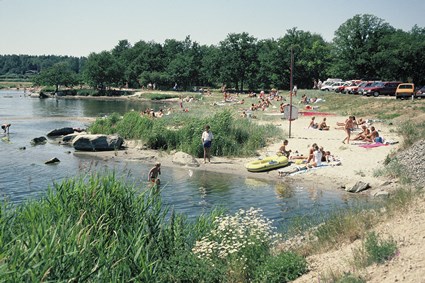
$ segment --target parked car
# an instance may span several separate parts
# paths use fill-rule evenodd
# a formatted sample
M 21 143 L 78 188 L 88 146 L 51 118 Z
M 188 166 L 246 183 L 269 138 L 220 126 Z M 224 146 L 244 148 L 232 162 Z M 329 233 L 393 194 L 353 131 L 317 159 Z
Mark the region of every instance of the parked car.
M 396 90 L 396 99 L 400 99 L 409 98 L 413 97 L 415 94 L 415 88 L 413 83 L 403 83 L 399 84 Z
M 324 91 L 335 91 L 335 89 L 345 84 L 343 83 L 345 82 L 335 82 L 330 85 L 325 85 L 321 87 L 321 90 Z
M 425 98 L 425 86 L 424 86 L 420 88 L 419 88 L 416 93 L 415 96 L 415 97 L 420 98 Z
M 352 80 L 348 81 L 342 86 L 336 89 L 335 88 L 335 92 L 340 92 L 345 94 L 349 92 L 347 91 L 351 88 L 358 86 L 361 82 L 360 80 Z
M 380 95 L 390 95 L 394 96 L 396 92 L 398 85 L 402 83 L 400 82 L 380 82 L 382 83 L 375 84 L 368 88 L 363 90 L 363 95 L 369 96 L 374 95 L 372 96 L 377 97 Z
M 369 82 L 365 82 L 361 87 L 360 85 L 357 91 L 358 94 L 361 95 L 365 95 L 365 94 L 369 88 L 370 88 L 382 82 L 371 81 L 367 81 Z

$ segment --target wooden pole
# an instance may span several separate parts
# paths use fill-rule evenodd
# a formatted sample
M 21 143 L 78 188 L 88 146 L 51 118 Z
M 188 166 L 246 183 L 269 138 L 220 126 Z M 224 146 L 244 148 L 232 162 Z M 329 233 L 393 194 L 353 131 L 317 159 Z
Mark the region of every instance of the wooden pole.
M 291 132 L 292 114 L 292 105 L 293 87 L 293 68 L 294 60 L 293 51 L 293 47 L 291 47 L 291 53 L 290 78 L 290 95 L 289 120 L 289 138 L 291 138 Z

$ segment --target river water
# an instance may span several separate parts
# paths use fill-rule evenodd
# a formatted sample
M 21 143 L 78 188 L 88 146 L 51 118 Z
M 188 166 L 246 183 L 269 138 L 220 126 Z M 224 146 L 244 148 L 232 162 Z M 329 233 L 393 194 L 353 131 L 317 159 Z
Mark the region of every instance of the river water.
M 43 145 L 31 146 L 30 140 L 36 137 L 46 136 L 51 130 L 64 127 L 87 127 L 82 117 L 100 117 L 115 112 L 123 114 L 130 110 L 140 111 L 149 108 L 158 109 L 164 105 L 148 102 L 48 99 L 29 98 L 22 91 L 0 90 L 0 123 L 12 123 L 9 135 L 1 133 L 0 152 L 0 201 L 7 200 L 14 204 L 42 196 L 49 186 L 65 178 L 87 174 L 91 170 L 102 170 L 106 168 L 114 170 L 117 175 L 143 187 L 150 166 L 139 162 L 113 162 L 84 157 L 74 154 L 74 149 L 61 146 L 51 141 Z M 358 198 L 341 191 L 327 190 L 327 188 L 307 187 L 300 185 L 289 185 L 283 182 L 271 182 L 255 179 L 255 174 L 250 178 L 226 174 L 185 169 L 162 167 L 162 189 L 161 193 L 164 203 L 174 208 L 176 212 L 184 213 L 190 218 L 209 211 L 218 206 L 233 212 L 241 208 L 246 209 L 253 207 L 262 209 L 265 216 L 275 221 L 276 226 L 282 226 L 296 216 L 309 216 L 319 213 L 325 213 L 335 208 L 348 206 L 358 202 Z M 61 162 L 54 165 L 44 165 L 45 161 L 57 156 Z

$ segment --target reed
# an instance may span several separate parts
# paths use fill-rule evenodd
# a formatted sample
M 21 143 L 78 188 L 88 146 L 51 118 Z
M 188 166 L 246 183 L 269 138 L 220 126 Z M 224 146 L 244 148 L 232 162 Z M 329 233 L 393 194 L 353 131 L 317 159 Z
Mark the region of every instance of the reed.
M 66 180 L 54 184 L 43 197 L 12 207 L 2 202 L 0 209 L 0 269 L 2 282 L 80 281 L 95 282 L 224 282 L 233 277 L 236 282 L 252 281 L 259 270 L 266 270 L 269 277 L 279 277 L 280 271 L 276 267 L 276 261 L 289 265 L 286 272 L 288 278 L 295 278 L 306 271 L 306 264 L 303 258 L 294 254 L 273 260 L 270 243 L 266 241 L 272 229 L 267 221 L 257 215 L 254 222 L 243 216 L 247 235 L 256 232 L 247 249 L 241 249 L 236 253 L 245 261 L 229 260 L 216 260 L 212 261 L 201 258 L 193 251 L 198 241 L 208 236 L 227 219 L 241 218 L 241 215 L 224 216 L 222 210 L 216 210 L 193 221 L 188 221 L 185 216 L 177 214 L 163 205 L 161 201 L 161 193 L 159 189 L 138 188 L 116 177 L 114 172 L 104 172 Z M 218 231 L 217 237 L 226 238 L 226 231 Z M 256 236 L 261 237 L 265 241 L 256 241 Z M 257 259 L 261 250 L 262 260 Z M 249 272 L 238 272 L 247 268 Z M 270 265 L 267 269 L 263 264 Z
M 89 131 L 93 133 L 101 133 L 108 134 L 117 133 L 126 139 L 139 139 L 144 141 L 148 147 L 152 149 L 171 150 L 180 150 L 198 157 L 203 157 L 203 150 L 201 142 L 201 136 L 205 125 L 210 124 L 214 136 L 214 140 L 211 150 L 212 154 L 216 156 L 246 156 L 255 154 L 256 150 L 266 146 L 267 139 L 275 137 L 282 132 L 272 125 L 263 126 L 246 119 L 235 118 L 231 111 L 225 110 L 216 113 L 211 117 L 203 117 L 201 116 L 196 119 L 192 116 L 176 115 L 169 119 L 155 119 L 145 116 L 141 116 L 135 112 L 128 112 L 121 118 L 118 114 L 114 114 L 106 118 L 99 118 L 89 127 Z

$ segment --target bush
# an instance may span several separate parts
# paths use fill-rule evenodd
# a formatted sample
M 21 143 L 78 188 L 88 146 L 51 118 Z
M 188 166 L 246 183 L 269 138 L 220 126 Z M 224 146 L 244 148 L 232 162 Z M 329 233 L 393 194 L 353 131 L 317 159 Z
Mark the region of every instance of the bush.
M 308 271 L 306 260 L 302 257 L 294 253 L 290 252 L 285 252 L 272 257 L 271 257 L 259 267 L 256 271 L 255 278 L 254 282 L 287 282 L 292 281 L 304 274 Z
M 372 232 L 367 235 L 364 245 L 365 249 L 368 255 L 368 264 L 375 263 L 379 264 L 391 259 L 396 255 L 397 250 L 397 246 L 394 240 L 381 240 L 375 232 Z

